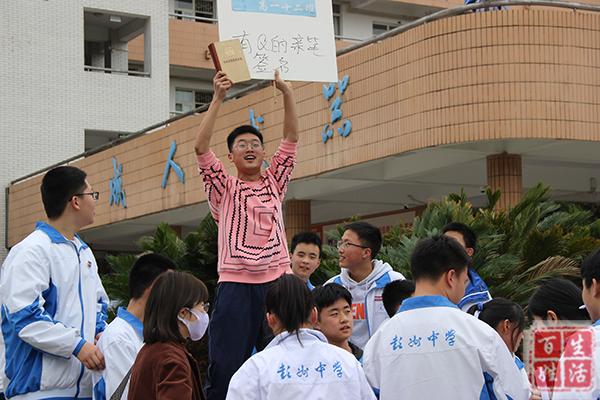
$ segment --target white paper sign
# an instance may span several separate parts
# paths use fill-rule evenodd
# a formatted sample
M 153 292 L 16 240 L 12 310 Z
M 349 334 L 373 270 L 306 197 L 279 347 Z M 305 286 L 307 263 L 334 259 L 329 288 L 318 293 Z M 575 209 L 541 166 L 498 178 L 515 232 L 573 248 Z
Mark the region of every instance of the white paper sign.
M 251 77 L 255 79 L 273 79 L 273 70 L 279 69 L 284 80 L 332 82 L 337 82 L 337 66 L 331 0 L 218 0 L 219 40 L 239 39 L 244 50 Z

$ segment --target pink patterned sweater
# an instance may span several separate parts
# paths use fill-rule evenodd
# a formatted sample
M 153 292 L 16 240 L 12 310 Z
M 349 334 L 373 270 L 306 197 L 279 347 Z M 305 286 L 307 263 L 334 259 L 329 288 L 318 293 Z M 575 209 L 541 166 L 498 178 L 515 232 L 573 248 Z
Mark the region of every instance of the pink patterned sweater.
M 228 174 L 220 161 L 211 150 L 197 157 L 199 171 L 203 178 L 204 188 L 212 215 L 218 224 L 218 262 L 219 282 L 233 282 L 255 284 L 270 282 L 284 273 L 291 273 L 289 256 L 283 220 L 282 205 L 284 197 L 295 162 L 296 144 L 283 139 L 277 152 L 273 155 L 270 166 L 263 172 L 260 180 L 255 182 L 244 181 Z

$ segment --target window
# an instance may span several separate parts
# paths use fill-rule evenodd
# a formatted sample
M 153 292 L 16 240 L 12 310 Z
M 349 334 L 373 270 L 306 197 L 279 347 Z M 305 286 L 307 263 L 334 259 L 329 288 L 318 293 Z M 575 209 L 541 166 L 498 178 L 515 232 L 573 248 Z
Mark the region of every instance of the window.
M 176 114 L 183 113 L 191 111 L 196 108 L 203 106 L 210 103 L 212 99 L 212 93 L 193 89 L 188 89 L 176 88 L 175 109 Z
M 174 10 L 175 14 L 182 15 L 182 17 L 177 17 L 177 19 L 185 19 L 185 16 L 205 18 L 215 18 L 215 9 L 214 0 L 175 0 L 175 6 Z M 208 21 L 196 20 L 199 22 L 210 22 Z
M 398 25 L 399 24 L 387 23 L 373 23 L 372 25 L 373 35 L 376 36 L 391 30 L 397 27 Z
M 342 31 L 341 30 L 341 5 L 339 4 L 333 3 L 332 6 L 333 15 L 334 35 L 336 36 L 340 36 Z
M 144 33 L 149 27 L 150 20 L 146 17 L 130 15 L 122 15 L 108 11 L 84 10 L 84 70 L 101 73 L 130 75 L 135 76 L 150 76 L 149 66 L 145 61 L 150 55 L 144 49 Z

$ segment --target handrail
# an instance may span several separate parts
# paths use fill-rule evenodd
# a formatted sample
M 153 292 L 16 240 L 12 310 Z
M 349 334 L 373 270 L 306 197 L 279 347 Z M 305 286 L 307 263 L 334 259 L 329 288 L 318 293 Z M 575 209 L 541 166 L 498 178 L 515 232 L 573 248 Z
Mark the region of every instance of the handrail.
M 361 42 L 365 39 L 361 39 L 355 38 L 347 37 L 340 35 L 336 35 L 333 37 L 337 40 L 346 41 L 359 42 Z
M 113 73 L 124 74 L 140 76 L 148 77 L 150 76 L 150 72 L 143 72 L 131 70 L 120 70 L 109 68 L 98 67 L 86 65 L 84 65 L 84 70 L 87 71 L 91 71 L 108 72 Z
M 219 20 L 215 18 L 202 17 L 198 17 L 193 15 L 185 14 L 169 13 L 168 15 L 169 17 L 185 19 L 189 19 L 197 21 L 203 21 L 216 23 Z
M 376 43 L 422 25 L 445 18 L 461 15 L 480 9 L 484 9 L 492 7 L 515 6 L 538 6 L 564 8 L 586 11 L 600 12 L 600 6 L 588 4 L 549 0 L 494 0 L 460 6 L 454 8 L 442 10 L 396 28 L 364 41 L 339 50 L 335 53 L 339 56 L 369 45 Z M 195 109 L 154 124 L 124 137 L 115 139 L 109 142 L 63 161 L 11 181 L 11 185 L 40 174 L 48 170 L 97 153 L 128 141 L 181 119 L 207 110 L 209 105 L 205 105 Z M 237 92 L 228 94 L 224 100 L 229 100 L 241 97 L 263 88 L 271 84 L 272 80 L 263 80 L 242 89 Z

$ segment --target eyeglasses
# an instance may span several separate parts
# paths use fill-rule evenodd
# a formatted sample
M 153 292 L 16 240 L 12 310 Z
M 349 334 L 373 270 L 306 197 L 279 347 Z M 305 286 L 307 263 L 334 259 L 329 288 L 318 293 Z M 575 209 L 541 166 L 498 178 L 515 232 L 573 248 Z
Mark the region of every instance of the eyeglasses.
M 262 149 L 263 145 L 260 141 L 253 141 L 249 143 L 248 143 L 244 141 L 240 141 L 233 147 L 241 151 L 244 151 L 250 148 L 253 150 L 257 150 Z
M 97 192 L 92 192 L 82 193 L 74 194 L 74 196 L 81 196 L 88 195 L 92 196 L 93 199 L 97 201 L 99 198 L 99 192 L 95 191 Z
M 337 249 L 339 250 L 347 248 L 349 246 L 353 246 L 365 249 L 370 247 L 356 244 L 347 241 L 343 241 L 341 240 L 337 242 Z
M 206 302 L 208 303 L 203 303 L 201 306 L 206 313 L 208 313 L 208 312 L 210 308 L 210 303 Z

